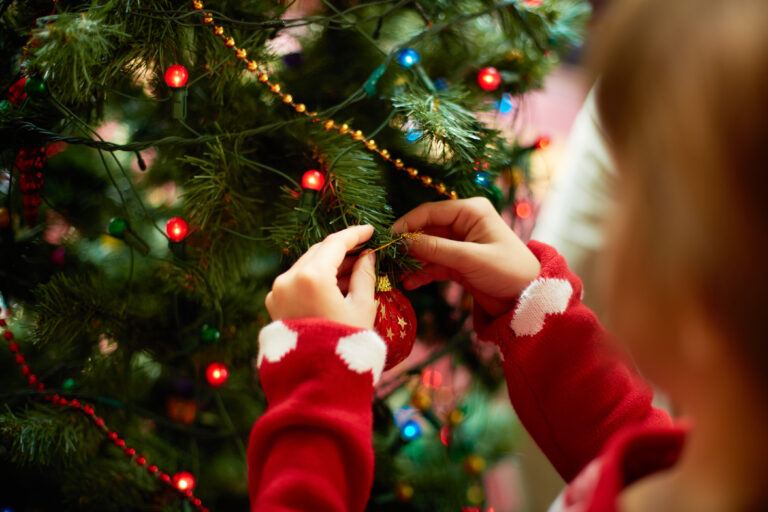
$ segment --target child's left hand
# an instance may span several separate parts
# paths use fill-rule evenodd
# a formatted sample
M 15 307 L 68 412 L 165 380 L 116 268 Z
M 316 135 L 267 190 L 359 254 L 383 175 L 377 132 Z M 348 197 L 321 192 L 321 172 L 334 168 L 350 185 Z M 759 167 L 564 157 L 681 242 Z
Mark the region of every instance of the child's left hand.
M 314 245 L 287 271 L 276 278 L 265 300 L 266 306 L 273 320 L 314 317 L 323 318 L 344 324 L 369 329 L 373 328 L 376 311 L 374 300 L 375 284 L 375 255 L 363 253 L 357 259 L 348 278 L 348 291 L 345 296 L 341 290 L 347 288 L 347 278 L 337 279 L 348 251 L 369 239 L 373 233 L 373 226 L 362 225 L 353 227 L 331 234 L 323 241 Z

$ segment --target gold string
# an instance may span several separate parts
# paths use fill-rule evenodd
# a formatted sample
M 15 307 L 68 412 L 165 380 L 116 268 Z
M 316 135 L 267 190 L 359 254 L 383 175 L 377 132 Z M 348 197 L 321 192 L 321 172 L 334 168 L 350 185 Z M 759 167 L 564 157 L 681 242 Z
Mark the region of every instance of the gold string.
M 419 176 L 419 170 L 413 167 L 407 167 L 400 158 L 393 158 L 387 148 L 379 148 L 375 140 L 366 138 L 361 130 L 354 130 L 346 123 L 338 124 L 332 119 L 322 120 L 315 111 L 309 111 L 304 103 L 296 103 L 292 95 L 281 90 L 280 84 L 270 81 L 270 76 L 256 61 L 247 59 L 247 50 L 237 47 L 234 38 L 226 34 L 223 26 L 215 24 L 212 12 L 202 12 L 202 19 L 205 24 L 211 26 L 215 34 L 223 40 L 226 46 L 234 51 L 237 58 L 242 61 L 250 72 L 258 73 L 258 81 L 268 88 L 274 94 L 280 97 L 284 104 L 294 109 L 297 113 L 307 116 L 314 122 L 323 122 L 324 129 L 328 131 L 335 130 L 344 135 L 348 135 L 356 141 L 362 142 L 367 149 L 376 154 L 382 159 L 393 164 L 396 169 L 405 171 L 413 179 L 418 179 L 423 186 L 434 189 L 440 194 L 452 199 L 458 199 L 458 195 L 455 190 L 449 190 L 444 183 L 434 181 L 430 176 Z M 202 0 L 193 0 L 194 10 L 203 11 L 204 5 Z

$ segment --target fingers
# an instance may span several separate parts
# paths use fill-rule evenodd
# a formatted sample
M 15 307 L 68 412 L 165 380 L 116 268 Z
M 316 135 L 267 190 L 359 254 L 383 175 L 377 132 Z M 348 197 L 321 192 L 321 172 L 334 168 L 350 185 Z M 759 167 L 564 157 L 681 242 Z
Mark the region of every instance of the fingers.
M 347 298 L 354 302 L 362 303 L 371 302 L 374 296 L 376 280 L 375 269 L 375 254 L 369 252 L 360 256 L 354 266 L 349 281 L 349 292 Z
M 410 242 L 409 247 L 408 255 L 424 262 L 429 263 L 434 263 L 445 266 L 449 268 L 454 268 L 458 265 L 466 264 L 468 258 L 471 257 L 471 249 L 475 244 L 424 234 Z
M 314 245 L 303 255 L 299 259 L 294 266 L 296 267 L 305 265 L 310 262 L 314 265 L 329 266 L 337 269 L 342 263 L 348 251 L 360 244 L 367 241 L 373 234 L 373 227 L 370 225 L 355 226 L 333 233 L 320 242 Z
M 451 269 L 441 265 L 429 264 L 420 269 L 412 272 L 407 275 L 403 281 L 403 288 L 410 290 L 415 289 L 435 281 L 444 281 L 451 280 L 460 281 L 460 277 L 456 272 Z
M 324 241 L 319 243 L 314 257 L 321 261 L 326 262 L 337 268 L 341 265 L 347 253 L 356 246 L 365 242 L 372 236 L 374 230 L 371 225 L 361 225 L 348 228 L 334 233 L 328 236 Z
M 484 198 L 472 198 L 463 200 L 448 200 L 422 204 L 396 221 L 393 225 L 393 231 L 400 233 L 413 231 L 430 227 L 443 226 L 448 226 L 458 233 L 466 231 L 467 226 L 481 219 L 492 212 L 495 214 L 495 210 L 489 201 Z

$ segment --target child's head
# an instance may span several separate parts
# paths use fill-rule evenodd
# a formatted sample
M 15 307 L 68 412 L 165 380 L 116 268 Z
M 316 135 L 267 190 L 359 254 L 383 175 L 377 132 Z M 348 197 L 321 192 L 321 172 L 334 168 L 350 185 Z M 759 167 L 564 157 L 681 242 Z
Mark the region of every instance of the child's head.
M 610 273 L 606 282 L 617 331 L 628 339 L 642 368 L 654 379 L 666 380 L 685 353 L 682 340 L 690 335 L 687 322 L 694 317 L 741 359 L 746 374 L 751 374 L 768 391 L 768 157 L 768 0 L 618 0 L 605 16 L 597 43 L 595 61 L 599 77 L 597 107 L 620 174 L 619 204 L 611 232 Z

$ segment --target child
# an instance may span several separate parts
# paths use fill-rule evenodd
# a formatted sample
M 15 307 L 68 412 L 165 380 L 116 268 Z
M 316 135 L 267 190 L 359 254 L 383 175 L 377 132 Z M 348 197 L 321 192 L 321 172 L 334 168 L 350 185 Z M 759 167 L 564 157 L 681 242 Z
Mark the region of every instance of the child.
M 476 298 L 475 326 L 482 340 L 495 342 L 501 351 L 511 400 L 520 418 L 569 485 L 553 506 L 555 511 L 710 511 L 768 510 L 768 372 L 766 334 L 768 227 L 766 149 L 768 145 L 768 1 L 756 0 L 622 0 L 606 16 L 596 63 L 601 75 L 597 104 L 620 175 L 619 207 L 612 220 L 606 283 L 614 330 L 644 375 L 667 392 L 688 420 L 682 422 L 651 406 L 651 390 L 581 301 L 581 285 L 556 252 L 545 244 L 520 242 L 485 200 L 473 199 L 423 204 L 395 224 L 395 229 L 424 230 L 425 235 L 411 243 L 411 253 L 425 263 L 424 272 L 410 275 L 403 284 L 412 289 L 431 281 L 451 279 L 463 284 Z M 249 480 L 253 510 L 361 511 L 365 508 L 373 473 L 371 397 L 384 363 L 386 346 L 371 329 L 374 319 L 374 260 L 370 254 L 345 262 L 346 252 L 371 237 L 370 226 L 359 226 L 336 233 L 310 249 L 289 271 L 277 278 L 266 305 L 275 321 L 261 331 L 258 365 L 269 408 L 254 426 L 249 445 Z

